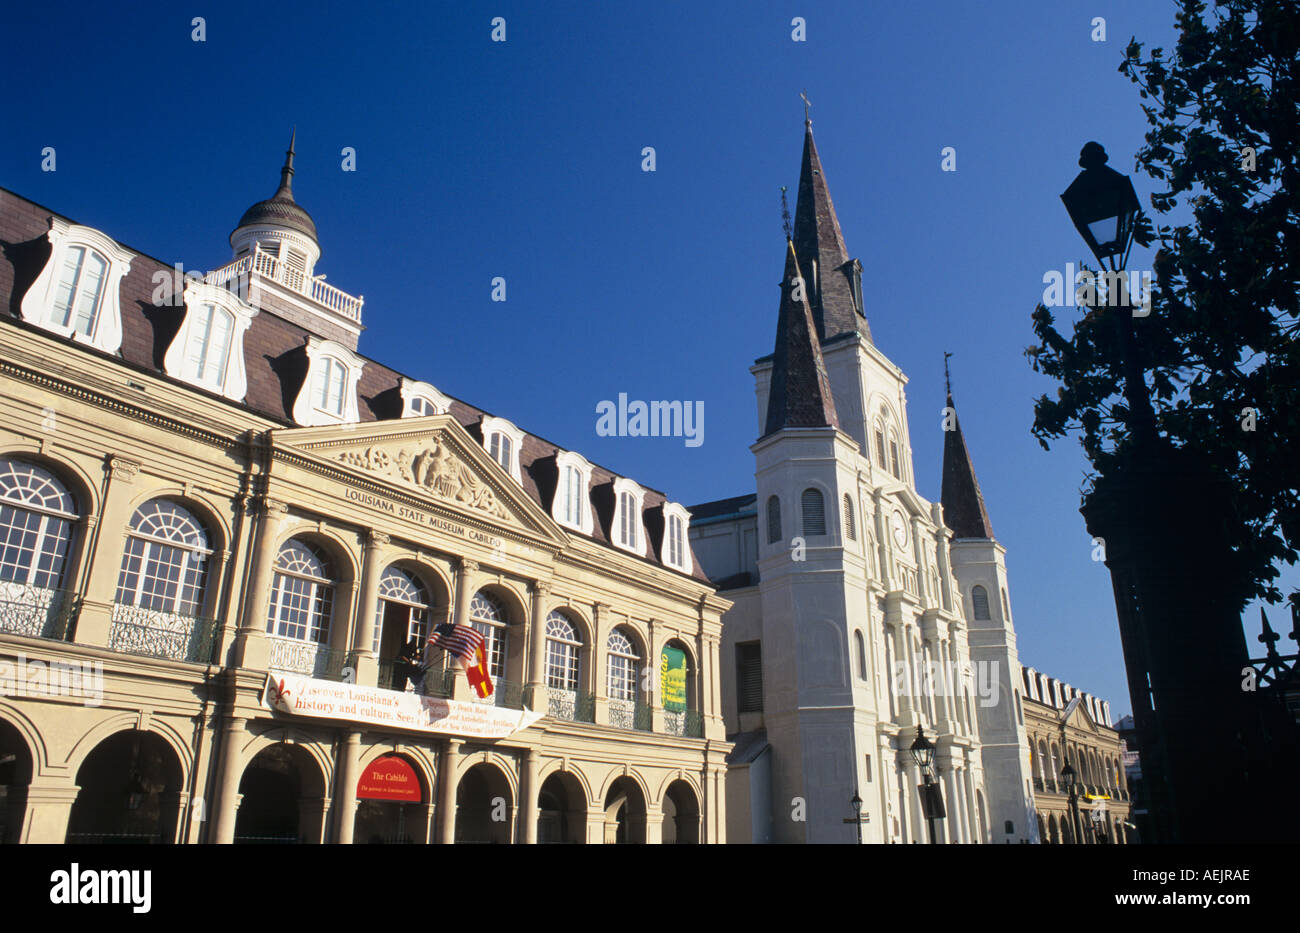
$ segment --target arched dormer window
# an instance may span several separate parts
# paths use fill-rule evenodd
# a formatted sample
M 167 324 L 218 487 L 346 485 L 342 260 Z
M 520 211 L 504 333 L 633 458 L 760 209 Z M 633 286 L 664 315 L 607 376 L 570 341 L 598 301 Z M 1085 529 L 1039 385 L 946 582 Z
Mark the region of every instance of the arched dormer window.
M 522 485 L 522 477 L 520 465 L 519 454 L 523 441 L 523 432 L 505 419 L 484 415 L 481 424 L 484 448 L 495 462 L 518 483 Z
M 52 248 L 45 266 L 25 295 L 21 307 L 22 319 L 42 328 L 109 353 L 117 352 L 121 345 L 120 283 L 129 270 L 135 254 L 124 249 L 98 230 L 72 224 L 52 216 L 47 236 Z
M 768 539 L 769 544 L 779 543 L 782 539 L 781 512 L 779 497 L 773 495 L 768 498 L 766 507 Z
M 242 401 L 248 389 L 243 344 L 244 335 L 258 311 L 227 289 L 190 280 L 184 291 L 185 318 L 164 359 L 164 370 L 171 376 L 218 393 L 234 401 Z
M 556 460 L 558 474 L 556 492 L 552 507 L 552 517 L 562 525 L 588 535 L 593 532 L 593 519 L 589 493 L 592 465 L 584 458 L 575 452 L 564 451 L 557 453 Z
M 663 506 L 664 522 L 664 539 L 660 557 L 665 565 L 689 574 L 692 570 L 691 552 L 688 543 L 688 536 L 690 513 L 680 504 L 668 502 Z
M 359 420 L 357 393 L 356 387 L 364 367 L 365 360 L 337 342 L 312 336 L 308 338 L 306 351 L 309 359 L 309 371 L 294 405 L 293 418 L 299 425 L 307 426 L 353 423 Z
M 822 493 L 817 488 L 809 488 L 804 490 L 801 496 L 802 532 L 805 537 L 822 536 L 826 535 L 826 526 L 824 500 Z
M 639 554 L 644 552 L 642 522 L 642 514 L 644 491 L 634 481 L 624 478 L 614 480 L 615 510 L 613 525 L 613 535 L 615 546 Z
M 403 404 L 402 418 L 418 417 L 447 413 L 451 400 L 430 384 L 403 377 L 400 382 L 399 389 Z
M 972 589 L 971 594 L 973 611 L 975 620 L 984 621 L 991 619 L 987 591 L 983 586 L 977 584 Z
M 856 526 L 854 510 L 852 499 L 850 495 L 846 493 L 843 497 L 843 517 L 844 535 L 847 540 L 856 541 Z

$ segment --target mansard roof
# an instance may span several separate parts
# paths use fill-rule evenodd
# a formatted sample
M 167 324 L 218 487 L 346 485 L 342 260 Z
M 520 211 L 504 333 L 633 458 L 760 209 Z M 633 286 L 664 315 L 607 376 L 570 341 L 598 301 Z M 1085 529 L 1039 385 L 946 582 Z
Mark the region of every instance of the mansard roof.
M 263 312 L 252 319 L 244 341 L 248 386 L 242 404 L 168 376 L 162 363 L 167 350 L 182 324 L 185 307 L 154 304 L 155 274 L 175 275 L 175 266 L 136 251 L 137 255 L 120 287 L 123 340 L 118 355 L 111 356 L 40 329 L 44 338 L 73 345 L 81 352 L 99 355 L 282 426 L 294 426 L 292 407 L 309 369 L 305 346 L 311 332 L 276 315 Z M 63 216 L 0 187 L 0 318 L 10 325 L 35 330 L 20 317 L 21 300 L 44 267 L 52 249 L 47 237 L 51 216 Z M 365 364 L 357 388 L 359 421 L 366 422 L 401 418 L 403 408 L 400 387 L 404 375 L 364 356 Z M 519 455 L 523 490 L 549 514 L 559 478 L 554 458 L 566 448 L 525 431 Z M 620 475 L 593 464 L 590 497 L 595 517 L 591 539 L 612 549 L 613 483 Z M 646 491 L 642 513 L 645 529 L 642 557 L 662 569 L 681 574 L 662 560 L 665 494 L 641 484 Z M 480 421 L 491 413 L 453 397 L 448 411 L 475 439 L 482 441 Z M 707 583 L 708 579 L 692 553 L 691 578 Z

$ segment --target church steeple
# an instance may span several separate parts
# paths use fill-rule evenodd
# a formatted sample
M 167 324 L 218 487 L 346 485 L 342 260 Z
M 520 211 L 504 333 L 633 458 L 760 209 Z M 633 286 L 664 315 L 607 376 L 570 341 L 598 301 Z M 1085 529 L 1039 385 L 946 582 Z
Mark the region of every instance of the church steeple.
M 849 257 L 811 129 L 811 123 L 806 110 L 804 146 L 793 235 L 794 246 L 808 277 L 810 303 L 818 337 L 823 342 L 847 332 L 857 332 L 870 342 L 871 334 L 864 313 L 861 280 L 862 267 L 858 261 Z
M 794 244 L 787 238 L 787 251 L 768 404 L 764 437 L 788 427 L 839 427 L 826 369 L 807 297 L 808 285 L 801 274 Z
M 970 455 L 956 415 L 945 353 L 945 374 L 948 414 L 952 417 L 951 430 L 945 430 L 941 496 L 945 523 L 953 530 L 957 538 L 994 539 L 994 534 Z

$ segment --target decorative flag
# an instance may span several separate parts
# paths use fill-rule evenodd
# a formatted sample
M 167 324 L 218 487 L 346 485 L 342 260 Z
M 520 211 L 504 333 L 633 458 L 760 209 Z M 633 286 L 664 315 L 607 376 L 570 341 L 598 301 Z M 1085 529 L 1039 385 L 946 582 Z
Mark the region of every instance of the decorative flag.
M 487 665 L 485 638 L 471 626 L 457 625 L 453 623 L 442 623 L 435 627 L 429 639 L 429 644 L 447 651 L 465 672 L 469 683 L 481 699 L 493 694 L 493 686 Z

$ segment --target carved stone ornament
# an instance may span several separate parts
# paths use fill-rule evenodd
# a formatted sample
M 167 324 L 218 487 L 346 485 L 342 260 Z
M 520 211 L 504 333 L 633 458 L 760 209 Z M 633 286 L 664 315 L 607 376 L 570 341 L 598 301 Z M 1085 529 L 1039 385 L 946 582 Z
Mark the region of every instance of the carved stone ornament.
M 500 501 L 491 487 L 470 468 L 456 457 L 447 443 L 429 439 L 411 447 L 402 447 L 395 450 L 375 445 L 366 448 L 350 450 L 340 453 L 337 459 L 347 466 L 366 470 L 416 487 L 438 498 L 482 511 L 496 518 L 510 518 L 511 514 Z

